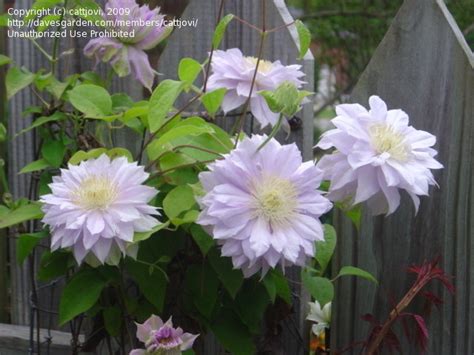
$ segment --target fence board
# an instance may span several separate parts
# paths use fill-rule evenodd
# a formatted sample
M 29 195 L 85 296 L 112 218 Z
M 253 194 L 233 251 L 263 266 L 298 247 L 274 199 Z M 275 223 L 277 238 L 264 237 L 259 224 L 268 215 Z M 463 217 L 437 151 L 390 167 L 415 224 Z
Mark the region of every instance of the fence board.
M 439 159 L 446 167 L 435 174 L 440 187 L 430 190 L 430 197 L 423 197 L 419 213 L 415 216 L 411 202 L 404 196 L 399 210 L 391 216 L 374 218 L 364 215 L 361 230 L 358 235 L 344 216 L 337 216 L 337 228 L 340 236 L 338 250 L 334 263 L 335 271 L 344 265 L 355 265 L 373 272 L 381 283 L 378 288 L 363 281 L 342 279 L 337 282 L 334 320 L 332 328 L 332 345 L 335 350 L 365 337 L 369 327 L 359 317 L 370 312 L 381 322 L 387 317 L 390 306 L 406 292 L 414 279 L 405 273 L 407 267 L 441 255 L 444 270 L 455 277 L 456 295 L 452 297 L 439 283 L 431 287 L 435 293 L 441 295 L 445 301 L 440 311 L 434 310 L 428 321 L 430 336 L 428 354 L 472 354 L 474 349 L 474 228 L 472 223 L 474 216 L 474 56 L 442 0 L 406 0 L 352 93 L 352 101 L 366 104 L 370 95 L 377 94 L 384 98 L 391 108 L 403 108 L 409 115 L 413 126 L 430 132 L 438 136 Z M 419 354 L 418 350 L 403 344 L 403 354 Z M 421 310 L 421 302 L 414 309 Z
M 165 74 L 165 78 L 175 79 L 180 58 L 191 57 L 202 62 L 208 55 L 220 4 L 220 0 L 194 1 L 190 3 L 182 15 L 182 19 L 191 19 L 195 18 L 199 20 L 197 28 L 189 27 L 176 30 L 170 38 L 170 42 L 161 56 L 159 64 L 159 71 Z M 314 91 L 314 57 L 309 53 L 302 61 L 298 61 L 297 35 L 293 25 L 288 28 L 269 35 L 265 43 L 264 58 L 270 60 L 280 60 L 284 64 L 298 63 L 303 66 L 302 70 L 306 73 L 306 89 Z M 271 349 L 271 354 L 300 354 L 304 353 L 303 344 L 299 336 L 306 340 L 306 331 L 304 325 L 304 315 L 307 311 L 306 297 L 299 288 L 294 290 L 294 316 L 291 321 L 285 322 L 283 336 L 279 340 L 278 348 Z M 228 27 L 223 43 L 220 47 L 226 49 L 236 47 L 240 48 L 245 55 L 257 56 L 260 38 L 257 32 L 234 20 Z M 288 140 L 282 137 L 285 142 L 296 142 L 302 151 L 305 159 L 312 159 L 313 131 L 313 108 L 307 104 L 301 113 L 302 127 L 292 132 Z M 224 14 L 232 13 L 249 22 L 258 26 L 262 24 L 262 1 L 227 1 L 224 10 Z M 272 28 L 293 22 L 283 0 L 270 0 L 265 2 L 267 7 L 267 28 Z M 217 350 L 208 338 L 204 354 L 218 354 Z M 287 272 L 287 276 L 294 280 L 299 280 L 299 269 L 292 269 Z M 224 128 L 229 129 L 233 124 L 233 120 L 228 118 L 220 123 Z M 248 123 L 247 130 L 252 129 Z

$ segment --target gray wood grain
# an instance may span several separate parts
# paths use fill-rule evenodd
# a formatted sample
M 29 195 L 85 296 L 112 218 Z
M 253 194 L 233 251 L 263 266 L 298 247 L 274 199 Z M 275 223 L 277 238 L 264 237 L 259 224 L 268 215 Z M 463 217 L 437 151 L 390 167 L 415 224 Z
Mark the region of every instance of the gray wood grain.
M 368 324 L 360 319 L 361 314 L 372 313 L 380 322 L 385 320 L 391 307 L 408 289 L 415 278 L 405 273 L 408 266 L 441 256 L 441 267 L 454 278 L 456 293 L 453 298 L 438 282 L 429 288 L 445 300 L 440 310 L 435 309 L 427 320 L 430 333 L 428 354 L 472 354 L 474 350 L 474 228 L 472 223 L 474 214 L 474 56 L 442 0 L 406 0 L 354 90 L 351 100 L 367 106 L 368 97 L 373 94 L 381 96 L 391 108 L 402 108 L 407 112 L 414 127 L 433 133 L 438 137 L 436 148 L 439 152 L 439 159 L 445 168 L 434 173 L 440 187 L 431 189 L 429 197 L 423 197 L 419 212 L 416 216 L 412 204 L 405 195 L 398 211 L 390 216 L 373 218 L 364 214 L 360 233 L 356 233 L 348 220 L 342 216 L 337 215 L 338 247 L 333 266 L 335 270 L 345 265 L 359 266 L 374 273 L 380 284 L 378 288 L 364 280 L 340 279 L 337 283 L 331 338 L 333 351 L 363 338 L 368 334 Z M 409 347 L 404 341 L 402 354 L 419 354 L 419 350 Z M 412 310 L 420 312 L 424 304 L 416 302 Z
M 184 57 L 191 57 L 201 62 L 206 59 L 211 48 L 211 41 L 218 14 L 220 0 L 195 1 L 190 2 L 182 16 L 183 19 L 199 19 L 197 28 L 192 27 L 177 29 L 170 38 L 169 43 L 162 55 L 159 64 L 159 71 L 164 74 L 163 78 L 169 78 L 176 79 L 180 59 Z M 306 90 L 314 91 L 314 58 L 309 52 L 302 61 L 298 61 L 297 34 L 293 25 L 288 28 L 269 35 L 266 40 L 264 51 L 264 59 L 271 60 L 279 60 L 284 64 L 301 64 L 306 75 Z M 304 320 L 308 297 L 299 287 L 295 287 L 293 318 L 283 324 L 284 329 L 279 349 L 271 349 L 276 354 L 304 354 L 303 342 L 307 344 L 307 331 Z M 233 20 L 228 28 L 220 48 L 225 49 L 237 47 L 241 49 L 245 55 L 257 56 L 260 39 L 258 32 Z M 302 120 L 302 126 L 297 130 L 292 132 L 287 140 L 284 135 L 279 136 L 284 143 L 296 142 L 303 153 L 304 159 L 312 159 L 313 133 L 313 110 L 312 105 L 306 105 L 299 116 Z M 224 14 L 232 13 L 257 26 L 262 26 L 262 1 L 240 1 L 226 1 Z M 267 28 L 274 28 L 293 21 L 283 0 L 266 1 L 267 11 L 266 22 Z M 210 338 L 206 338 L 203 354 L 219 354 L 223 351 Z M 218 122 L 222 127 L 229 129 L 234 125 L 234 119 L 226 118 Z M 299 269 L 295 268 L 287 271 L 287 276 L 296 281 L 299 281 Z M 245 127 L 247 132 L 256 128 L 247 120 Z M 298 332 L 304 341 L 299 340 Z

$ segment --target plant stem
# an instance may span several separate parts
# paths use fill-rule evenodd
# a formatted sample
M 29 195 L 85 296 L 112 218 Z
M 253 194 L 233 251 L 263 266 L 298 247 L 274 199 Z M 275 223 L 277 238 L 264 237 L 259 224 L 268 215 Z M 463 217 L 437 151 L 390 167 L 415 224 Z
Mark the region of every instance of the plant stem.
M 59 45 L 59 41 L 60 37 L 58 36 L 54 38 L 52 51 L 51 60 L 51 71 L 53 75 L 55 74 L 57 58 L 58 56 Z M 64 17 L 65 11 L 62 11 L 60 17 L 59 22 L 61 22 L 62 21 Z M 65 0 L 64 5 L 64 10 L 67 10 L 68 0 Z M 60 28 L 60 26 L 56 27 L 56 32 L 59 32 Z
M 244 123 L 245 123 L 246 113 L 249 109 L 250 103 L 254 89 L 258 73 L 258 69 L 263 56 L 264 44 L 267 33 L 266 30 L 266 0 L 261 0 L 262 6 L 262 25 L 261 32 L 260 41 L 257 58 L 257 61 L 252 80 L 248 97 L 243 108 L 241 117 L 240 117 L 238 122 L 239 128 L 235 142 L 234 148 L 236 148 L 238 141 L 238 137 L 243 129 Z
M 203 92 L 204 94 L 207 90 L 208 79 L 209 77 L 213 56 L 215 49 L 213 44 L 211 44 L 211 49 L 208 62 L 206 68 L 204 81 L 203 88 Z M 216 22 L 216 27 L 222 18 L 224 9 L 225 0 L 221 0 L 218 16 Z
M 426 277 L 413 285 L 397 305 L 390 313 L 388 319 L 384 323 L 382 327 L 373 340 L 369 344 L 367 347 L 367 355 L 372 355 L 376 353 L 383 340 L 389 331 L 392 325 L 405 308 L 411 303 L 413 299 L 425 285 L 429 282 L 430 278 Z

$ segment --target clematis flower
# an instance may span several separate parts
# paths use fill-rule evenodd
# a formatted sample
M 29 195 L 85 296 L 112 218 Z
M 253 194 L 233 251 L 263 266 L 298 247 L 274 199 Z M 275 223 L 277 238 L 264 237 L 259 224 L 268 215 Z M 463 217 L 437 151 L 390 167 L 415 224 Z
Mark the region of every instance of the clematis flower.
M 120 258 L 120 254 L 136 257 L 137 247 L 133 242 L 134 233 L 150 231 L 159 223 L 152 215 L 159 215 L 156 208 L 147 204 L 158 193 L 154 188 L 142 185 L 149 175 L 143 168 L 135 163 L 129 163 L 126 158 L 120 157 L 111 161 L 107 155 L 103 154 L 99 158 L 81 162 L 78 166 L 69 165 L 68 169 L 61 169 L 61 175 L 53 178 L 53 182 L 49 185 L 52 194 L 43 195 L 40 200 L 43 204 L 44 217 L 42 222 L 49 225 L 52 237 L 51 246 L 52 251 L 61 248 L 71 249 L 79 265 L 87 257 L 91 260 L 116 264 Z
M 439 169 L 443 167 L 435 158 L 437 151 L 431 148 L 436 142 L 436 137 L 425 131 L 417 130 L 409 125 L 409 116 L 400 109 L 388 110 L 384 101 L 376 95 L 369 98 L 370 111 L 366 110 L 363 106 L 356 104 L 344 104 L 336 107 L 337 117 L 331 121 L 337 128 L 326 132 L 317 146 L 323 149 L 337 148 L 333 154 L 324 156 L 318 163 L 318 167 L 324 171 L 324 178 L 331 181 L 328 197 L 334 201 L 343 201 L 349 205 L 353 205 L 366 201 L 373 214 L 393 213 L 400 204 L 400 190 L 405 190 L 413 201 L 416 211 L 419 207 L 419 195 L 428 195 L 429 185 L 437 185 L 430 169 Z
M 273 138 L 263 147 L 258 149 L 267 138 L 265 135 L 255 135 L 251 138 L 245 138 L 238 147 L 223 159 L 209 165 L 209 172 L 200 173 L 199 178 L 206 193 L 199 201 L 202 211 L 197 222 L 205 227 L 222 247 L 221 252 L 223 256 L 232 257 L 233 267 L 242 269 L 245 276 L 249 277 L 261 270 L 264 276 L 269 269 L 279 265 L 283 268 L 289 265 L 304 265 L 307 257 L 313 257 L 315 240 L 323 240 L 323 230 L 319 217 L 330 210 L 332 204 L 316 190 L 322 179 L 322 173 L 311 161 L 303 163 L 300 151 L 295 144 L 282 145 Z
M 142 324 L 137 324 L 137 338 L 145 344 L 146 349 L 135 349 L 130 352 L 130 355 L 178 355 L 191 348 L 195 340 L 200 335 L 195 335 L 188 333 L 184 333 L 181 328 L 174 328 L 171 317 L 165 324 L 157 315 L 153 315 Z
M 102 16 L 108 26 L 105 29 L 109 30 L 122 31 L 127 36 L 100 37 L 91 39 L 84 49 L 84 53 L 87 57 L 95 59 L 96 63 L 101 62 L 109 62 L 112 66 L 115 72 L 121 77 L 128 76 L 131 72 L 139 82 L 144 86 L 151 91 L 152 86 L 155 73 L 149 62 L 147 54 L 143 51 L 154 48 L 171 33 L 173 27 L 164 25 L 164 15 L 160 14 L 160 8 L 158 7 L 152 10 L 146 5 L 140 6 L 133 0 L 108 0 L 105 6 L 105 12 Z M 129 15 L 122 14 L 124 9 L 130 9 Z M 148 21 L 148 25 L 140 25 L 140 22 Z M 125 21 L 132 21 L 129 26 L 125 26 Z
M 313 302 L 308 303 L 310 307 L 310 311 L 306 319 L 316 323 L 312 325 L 312 331 L 316 336 L 320 336 L 325 329 L 329 329 L 331 321 L 331 302 L 327 303 L 321 308 L 320 302 L 317 301 Z
M 227 92 L 222 103 L 222 109 L 226 113 L 237 108 L 245 103 L 249 96 L 253 78 L 257 62 L 257 58 L 244 56 L 239 49 L 235 48 L 225 51 L 217 50 L 214 53 L 211 65 L 212 71 L 208 81 L 208 89 L 212 90 L 220 88 L 226 88 Z M 261 60 L 259 64 L 258 70 L 254 87 L 250 101 L 250 110 L 263 129 L 268 125 L 274 126 L 277 122 L 279 118 L 279 114 L 271 111 L 264 98 L 257 93 L 264 90 L 273 91 L 277 89 L 280 84 L 287 82 L 293 83 L 298 89 L 305 83 L 299 79 L 306 75 L 300 69 L 301 65 L 292 65 L 286 66 L 282 65 L 280 61 L 271 62 L 266 60 Z

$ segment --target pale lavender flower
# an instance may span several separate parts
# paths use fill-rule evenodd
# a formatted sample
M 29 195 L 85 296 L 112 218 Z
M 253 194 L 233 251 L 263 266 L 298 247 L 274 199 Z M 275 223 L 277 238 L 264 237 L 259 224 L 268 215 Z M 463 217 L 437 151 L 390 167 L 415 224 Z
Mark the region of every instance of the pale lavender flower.
M 307 257 L 313 257 L 315 252 L 315 241 L 324 239 L 323 230 L 319 217 L 330 210 L 331 204 L 317 189 L 322 179 L 322 173 L 311 161 L 303 163 L 300 151 L 295 144 L 282 145 L 272 138 L 263 148 L 257 150 L 268 137 L 255 134 L 252 138 L 245 138 L 238 147 L 223 159 L 209 165 L 209 172 L 200 173 L 199 177 L 206 194 L 199 202 L 202 210 L 197 222 L 205 227 L 222 247 L 221 255 L 231 257 L 234 267 L 241 269 L 247 278 L 261 270 L 263 275 L 278 264 L 283 268 L 289 265 L 304 265 Z
M 443 167 L 435 158 L 437 151 L 431 148 L 436 142 L 436 137 L 427 132 L 410 127 L 408 115 L 400 109 L 388 110 L 385 102 L 376 95 L 369 98 L 370 111 L 358 104 L 344 104 L 336 107 L 337 117 L 331 121 L 337 127 L 325 133 L 317 146 L 323 149 L 337 148 L 333 154 L 324 156 L 318 163 L 318 167 L 324 171 L 324 178 L 331 182 L 328 198 L 334 201 L 341 201 L 348 205 L 353 205 L 366 201 L 373 214 L 393 213 L 400 204 L 400 190 L 405 190 L 412 199 L 417 211 L 420 203 L 419 195 L 428 195 L 429 185 L 437 185 L 430 169 L 439 169 Z
M 253 79 L 257 62 L 257 58 L 244 56 L 239 49 L 235 48 L 225 51 L 218 50 L 214 52 L 213 58 L 211 63 L 212 73 L 209 78 L 208 85 L 208 89 L 212 90 L 220 88 L 226 88 L 227 92 L 222 103 L 222 109 L 226 113 L 244 104 L 250 95 L 251 84 Z M 277 122 L 279 118 L 279 114 L 271 111 L 265 100 L 258 92 L 265 90 L 272 91 L 277 89 L 279 85 L 285 82 L 293 83 L 298 89 L 305 83 L 299 79 L 305 75 L 300 69 L 301 65 L 292 65 L 286 66 L 282 65 L 280 61 L 271 62 L 262 59 L 259 64 L 256 80 L 250 101 L 250 110 L 260 124 L 262 128 L 268 125 L 274 126 Z
M 112 25 L 105 28 L 109 30 L 122 31 L 128 35 L 121 38 L 113 37 L 100 37 L 91 39 L 84 49 L 84 53 L 87 57 L 96 59 L 96 63 L 101 62 L 109 62 L 120 77 L 126 76 L 132 73 L 147 89 L 151 90 L 155 73 L 149 62 L 147 54 L 144 51 L 155 47 L 172 32 L 172 27 L 164 24 L 164 15 L 160 14 L 160 8 L 158 7 L 152 10 L 146 5 L 140 6 L 133 0 L 109 0 L 105 6 L 105 12 L 102 16 L 105 21 L 113 21 Z M 112 15 L 115 13 L 120 13 L 125 9 L 129 9 L 131 13 Z M 139 25 L 139 20 L 148 21 L 149 25 Z M 123 26 L 124 21 L 133 21 L 130 26 Z
M 44 217 L 42 221 L 50 227 L 52 237 L 51 246 L 52 251 L 61 248 L 71 249 L 79 265 L 87 256 L 87 261 L 116 264 L 122 255 L 136 256 L 137 246 L 133 244 L 134 232 L 148 232 L 159 223 L 152 215 L 159 215 L 156 208 L 147 204 L 158 193 L 154 188 L 142 185 L 149 175 L 143 168 L 135 163 L 129 163 L 126 158 L 122 157 L 111 160 L 103 153 L 99 158 L 81 162 L 78 166 L 69 165 L 68 169 L 61 169 L 61 175 L 53 178 L 53 182 L 49 185 L 52 193 L 42 196 L 40 200 L 43 204 Z
M 130 355 L 178 355 L 191 348 L 195 340 L 200 335 L 195 335 L 188 333 L 184 333 L 180 327 L 174 329 L 171 317 L 165 324 L 157 315 L 153 315 L 142 324 L 137 324 L 137 338 L 145 344 L 145 349 L 135 349 L 130 352 Z

